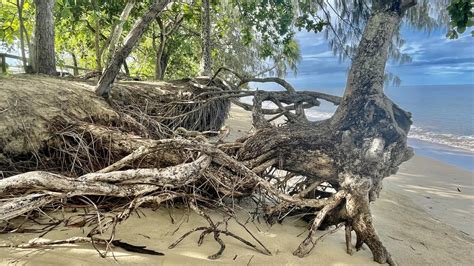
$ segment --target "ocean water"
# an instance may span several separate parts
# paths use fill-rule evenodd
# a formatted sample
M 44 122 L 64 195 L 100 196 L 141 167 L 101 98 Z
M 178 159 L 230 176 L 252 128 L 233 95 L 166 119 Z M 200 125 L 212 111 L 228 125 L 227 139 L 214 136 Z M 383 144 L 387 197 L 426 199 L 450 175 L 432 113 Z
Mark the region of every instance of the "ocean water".
M 431 85 L 429 86 L 412 86 L 390 87 L 385 90 L 386 95 L 405 110 L 412 113 L 413 124 L 409 134 L 409 143 L 415 150 L 416 154 L 433 158 L 474 172 L 474 85 Z M 336 108 L 330 104 L 324 103 L 319 107 L 313 108 L 307 112 L 308 117 L 315 120 L 325 119 L 331 117 Z M 334 90 L 325 90 L 325 92 L 338 95 L 342 95 L 343 89 L 336 89 Z
M 412 113 L 413 124 L 409 134 L 409 145 L 415 149 L 415 154 L 430 157 L 474 172 L 474 85 L 431 85 L 429 86 L 410 86 L 390 87 L 385 90 L 386 95 L 405 110 Z M 336 109 L 334 105 L 323 101 L 321 106 L 312 108 L 306 112 L 309 119 L 314 120 L 320 120 L 330 118 Z M 339 96 L 343 95 L 343 89 L 327 89 L 319 91 Z

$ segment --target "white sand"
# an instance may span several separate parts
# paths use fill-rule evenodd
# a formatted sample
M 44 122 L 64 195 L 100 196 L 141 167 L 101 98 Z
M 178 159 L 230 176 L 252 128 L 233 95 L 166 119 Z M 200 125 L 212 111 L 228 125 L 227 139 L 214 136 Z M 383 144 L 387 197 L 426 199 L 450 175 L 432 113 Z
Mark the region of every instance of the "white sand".
M 396 261 L 401 265 L 474 265 L 473 253 L 474 240 L 466 234 L 473 235 L 473 174 L 428 158 L 416 157 L 401 166 L 400 172 L 384 181 L 385 186 L 380 198 L 373 206 L 375 225 L 384 243 Z M 245 265 L 250 261 L 250 265 L 305 265 L 309 264 L 328 265 L 376 265 L 373 261 L 369 250 L 363 250 L 351 256 L 345 253 L 343 229 L 321 240 L 308 258 L 301 259 L 290 255 L 306 234 L 296 237 L 305 230 L 305 223 L 288 219 L 283 224 L 270 227 L 263 223 L 248 224 L 249 229 L 273 252 L 274 256 L 265 256 L 228 237 L 222 237 L 227 247 L 222 257 L 216 261 L 207 260 L 207 256 L 217 251 L 218 245 L 209 235 L 201 247 L 195 245 L 200 233 L 194 233 L 174 249 L 170 250 L 166 248 L 184 233 L 193 228 L 206 225 L 204 219 L 191 212 L 188 217 L 185 211 L 177 209 L 171 212 L 176 224 L 171 224 L 168 212 L 164 209 L 154 211 L 145 209 L 146 217 L 139 218 L 135 215 L 117 228 L 117 238 L 130 243 L 145 245 L 165 253 L 163 257 L 131 254 L 121 249 L 115 249 L 115 256 L 119 264 L 156 264 L 175 265 L 232 264 Z M 101 259 L 90 245 L 84 244 L 44 250 L 22 250 L 0 249 L 0 264 L 62 265 L 117 264 L 112 258 Z M 234 139 L 250 130 L 249 115 L 234 107 L 229 123 L 231 132 L 230 137 Z M 60 228 L 47 234 L 46 239 L 62 239 L 82 234 L 80 229 Z M 0 243 L 19 242 L 34 238 L 38 234 L 2 234 L 0 238 Z M 250 240 L 248 234 L 238 225 L 231 223 L 229 227 L 231 231 Z M 241 211 L 239 220 L 245 222 L 249 215 Z M 211 213 L 212 217 L 217 220 L 221 218 L 219 214 Z M 182 221 L 179 230 L 173 234 Z
M 430 158 L 416 156 L 401 166 L 399 172 L 395 175 L 388 178 L 384 181 L 385 187 L 392 189 L 403 195 L 408 197 L 427 212 L 440 221 L 450 225 L 473 237 L 474 237 L 474 173 L 441 162 Z

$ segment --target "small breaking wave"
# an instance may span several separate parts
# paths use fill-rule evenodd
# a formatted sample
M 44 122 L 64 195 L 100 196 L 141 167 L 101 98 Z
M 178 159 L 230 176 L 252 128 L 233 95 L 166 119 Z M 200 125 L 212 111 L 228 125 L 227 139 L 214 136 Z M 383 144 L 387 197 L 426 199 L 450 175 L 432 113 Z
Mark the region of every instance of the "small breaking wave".
M 307 110 L 306 109 L 306 114 L 307 118 L 311 121 L 317 121 L 331 118 L 333 116 L 334 112 L 330 112 L 318 111 L 311 109 Z
M 452 148 L 472 152 L 474 152 L 474 135 L 466 136 L 461 136 L 453 134 L 439 133 L 429 131 L 417 126 L 413 125 L 410 130 L 408 137 L 410 138 L 419 140 L 435 144 L 440 144 L 448 146 Z M 327 112 L 318 110 L 312 108 L 305 111 L 307 118 L 311 121 L 318 121 L 331 118 L 335 112 Z M 263 107 L 267 108 L 277 108 L 273 104 L 269 104 Z M 246 99 L 243 101 L 251 104 L 252 97 L 250 97 Z
M 419 140 L 436 144 L 441 144 L 449 146 L 458 149 L 474 152 L 474 136 L 461 136 L 452 134 L 438 133 L 432 132 L 416 126 L 412 126 L 410 131 L 408 137 Z
M 414 139 L 432 143 L 445 145 L 453 148 L 471 152 L 474 152 L 474 136 L 461 136 L 453 134 L 439 133 L 432 132 L 416 126 L 412 126 L 409 133 L 408 137 Z M 313 121 L 317 121 L 327 119 L 331 117 L 334 114 L 330 112 L 324 112 L 313 110 L 307 110 L 306 113 L 309 120 Z

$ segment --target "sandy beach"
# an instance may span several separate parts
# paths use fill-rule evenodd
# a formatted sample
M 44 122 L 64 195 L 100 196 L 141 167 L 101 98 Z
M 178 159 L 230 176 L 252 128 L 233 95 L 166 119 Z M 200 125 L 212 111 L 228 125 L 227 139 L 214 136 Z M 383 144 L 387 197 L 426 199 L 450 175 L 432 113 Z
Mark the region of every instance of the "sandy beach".
M 0 249 L 0 264 L 39 265 L 72 265 L 107 264 L 200 265 L 210 264 L 261 265 L 306 265 L 310 264 L 325 265 L 375 265 L 370 252 L 367 248 L 351 256 L 345 253 L 344 234 L 343 228 L 323 238 L 309 256 L 302 259 L 292 256 L 293 251 L 306 235 L 306 224 L 300 220 L 288 219 L 282 224 L 278 224 L 271 227 L 262 222 L 255 221 L 247 224 L 248 228 L 269 248 L 273 255 L 267 256 L 259 253 L 228 237 L 222 237 L 226 244 L 226 250 L 220 260 L 212 261 L 206 258 L 217 251 L 218 245 L 209 235 L 199 248 L 196 243 L 200 233 L 194 233 L 173 249 L 166 248 L 183 234 L 195 227 L 208 225 L 206 221 L 194 213 L 179 209 L 175 209 L 170 212 L 164 208 L 158 210 L 143 209 L 145 217 L 132 216 L 129 220 L 117 227 L 117 238 L 132 244 L 144 245 L 165 253 L 163 257 L 131 254 L 118 248 L 114 251 L 116 262 L 112 256 L 103 260 L 89 244 L 60 246 L 52 249 L 25 250 L 4 248 Z M 376 227 L 382 240 L 398 264 L 403 265 L 474 265 L 474 235 L 474 207 L 473 203 L 474 197 L 473 173 L 432 159 L 416 156 L 401 166 L 398 174 L 384 179 L 384 188 L 379 198 L 372 207 Z M 229 139 L 234 139 L 251 130 L 249 114 L 234 106 L 227 124 L 230 130 Z M 44 235 L 44 239 L 61 239 L 84 234 L 81 229 L 60 228 Z M 0 234 L 0 243 L 17 243 L 37 237 L 37 234 L 12 234 Z M 249 240 L 251 239 L 242 227 L 231 221 L 229 230 Z M 239 214 L 239 221 L 246 222 L 250 215 L 243 209 Z M 211 218 L 220 219 L 222 215 L 211 212 Z

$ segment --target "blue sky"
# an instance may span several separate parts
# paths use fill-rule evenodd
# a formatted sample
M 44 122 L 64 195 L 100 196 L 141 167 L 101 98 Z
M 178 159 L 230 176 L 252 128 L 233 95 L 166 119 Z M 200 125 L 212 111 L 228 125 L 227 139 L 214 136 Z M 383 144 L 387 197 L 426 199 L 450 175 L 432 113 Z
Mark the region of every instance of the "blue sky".
M 402 81 L 402 86 L 419 85 L 474 84 L 474 39 L 470 34 L 465 34 L 456 40 L 450 40 L 445 37 L 445 31 L 437 31 L 428 33 L 411 29 L 402 29 L 402 35 L 406 42 L 402 49 L 412 57 L 412 62 L 406 63 L 402 65 L 391 63 L 387 66 L 389 71 L 399 76 Z M 297 39 L 300 45 L 303 59 L 299 62 L 297 76 L 292 73 L 288 73 L 287 80 L 299 89 L 340 88 L 344 87 L 347 72 L 350 61 L 340 62 L 338 57 L 333 55 L 323 34 L 301 32 L 297 34 Z

